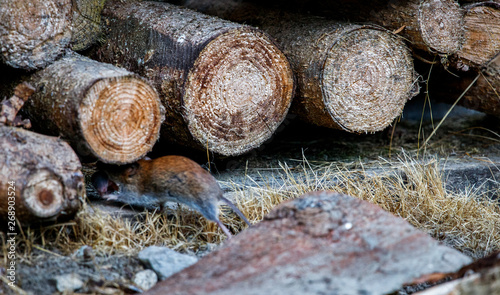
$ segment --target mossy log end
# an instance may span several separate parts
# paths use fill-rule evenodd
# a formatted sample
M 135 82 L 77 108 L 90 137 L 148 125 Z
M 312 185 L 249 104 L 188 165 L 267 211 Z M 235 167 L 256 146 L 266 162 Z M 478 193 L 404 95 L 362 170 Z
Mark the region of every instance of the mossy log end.
M 236 1 L 208 1 L 194 0 L 184 3 L 188 7 L 236 21 L 249 22 L 265 31 L 275 38 L 283 51 L 289 59 L 297 78 L 297 95 L 291 110 L 304 120 L 322 126 L 337 128 L 356 133 L 376 132 L 384 129 L 400 115 L 406 102 L 419 92 L 410 52 L 401 38 L 381 28 L 368 25 L 357 25 L 327 20 L 319 17 L 306 17 L 274 10 L 267 10 Z
M 59 218 L 70 218 L 81 208 L 85 193 L 84 177 L 81 171 L 81 165 L 76 155 L 67 143 L 55 137 L 51 137 L 18 128 L 0 126 L 0 186 L 0 219 L 8 219 L 9 211 L 15 212 L 15 216 L 22 226 L 55 220 Z
M 105 163 L 123 164 L 132 162 L 142 157 L 151 150 L 158 138 L 161 124 L 164 118 L 164 111 L 156 90 L 143 79 L 128 71 L 108 64 L 98 62 L 82 56 L 73 52 L 30 77 L 29 81 L 37 90 L 24 106 L 23 110 L 31 120 L 35 130 L 52 135 L 59 135 L 70 142 L 72 146 L 82 159 L 94 160 L 98 159 Z
M 293 74 L 288 61 L 267 34 L 254 28 L 230 22 L 165 3 L 150 2 L 124 3 L 110 1 L 106 5 L 103 13 L 107 24 L 106 42 L 95 53 L 96 59 L 122 66 L 147 78 L 155 85 L 167 110 L 166 120 L 162 128 L 162 139 L 205 149 L 226 156 L 239 155 L 259 146 L 270 137 L 284 119 L 290 106 L 294 88 Z
M 72 19 L 72 0 L 45 0 L 41 1 L 25 0 L 2 0 L 0 3 L 0 37 L 1 57 L 2 61 L 10 66 L 27 70 L 41 69 L 51 63 L 62 55 L 68 47 L 71 39 L 72 29 L 71 23 Z

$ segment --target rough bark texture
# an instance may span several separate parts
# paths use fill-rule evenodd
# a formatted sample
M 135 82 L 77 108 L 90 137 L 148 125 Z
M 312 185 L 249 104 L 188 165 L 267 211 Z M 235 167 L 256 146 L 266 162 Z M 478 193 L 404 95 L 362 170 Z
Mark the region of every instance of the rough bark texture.
M 162 128 L 162 137 L 167 140 L 191 145 L 227 156 L 242 154 L 260 145 L 271 136 L 287 114 L 293 92 L 293 75 L 287 60 L 266 34 L 254 28 L 222 20 L 168 4 L 151 2 L 129 3 L 110 2 L 106 4 L 104 11 L 108 28 L 106 44 L 97 49 L 96 58 L 102 61 L 110 62 L 141 74 L 150 80 L 156 86 L 167 109 L 167 119 Z
M 465 26 L 465 43 L 452 59 L 454 67 L 466 71 L 472 68 L 480 68 L 486 65 L 496 56 L 500 53 L 500 2 L 488 1 L 468 5 L 464 7 L 466 13 L 464 18 Z
M 293 111 L 306 121 L 323 126 L 342 129 L 352 132 L 373 132 L 385 129 L 401 112 L 407 100 L 418 93 L 412 60 L 408 49 L 400 38 L 380 28 L 329 21 L 321 18 L 302 17 L 297 15 L 262 9 L 235 1 L 213 1 L 207 2 L 195 0 L 183 3 L 191 8 L 240 22 L 249 22 L 263 29 L 275 38 L 290 61 L 297 78 L 297 97 L 294 101 Z
M 72 23 L 73 27 L 73 32 L 71 40 L 71 48 L 76 51 L 85 50 L 98 41 L 101 34 L 101 13 L 104 6 L 105 0 L 73 0 L 73 19 Z
M 444 54 L 452 54 L 459 50 L 463 42 L 463 12 L 458 3 L 453 0 L 377 0 L 370 1 L 362 0 L 340 0 L 332 1 L 310 0 L 273 0 L 269 1 L 257 0 L 247 0 L 253 2 L 257 2 L 267 6 L 271 2 L 280 9 L 286 9 L 302 13 L 307 11 L 313 14 L 323 16 L 331 19 L 373 23 L 394 31 L 402 29 L 399 33 L 409 41 L 412 47 L 422 50 Z
M 459 104 L 465 107 L 483 112 L 492 115 L 500 117 L 500 54 L 482 70 L 470 71 L 466 73 L 460 73 L 460 78 L 444 73 L 438 74 L 439 78 L 431 79 L 431 95 L 435 94 L 438 98 L 447 102 L 452 103 L 461 95 L 479 74 L 479 77 L 472 87 L 470 88 L 459 102 Z
M 0 0 L 0 35 L 1 57 L 2 61 L 13 67 L 31 70 L 45 67 L 61 56 L 69 45 L 71 38 L 72 0 Z
M 111 65 L 98 62 L 73 53 L 59 60 L 48 67 L 35 74 L 28 80 L 37 90 L 30 100 L 25 104 L 24 110 L 28 115 L 37 131 L 54 135 L 60 135 L 69 141 L 74 149 L 82 158 L 97 159 L 107 163 L 123 164 L 132 162 L 142 157 L 151 150 L 158 138 L 164 111 L 157 93 L 153 87 L 133 73 Z
M 74 215 L 81 206 L 85 193 L 84 177 L 81 171 L 81 165 L 76 155 L 69 145 L 58 138 L 41 135 L 23 129 L 0 126 L 0 186 L 0 219 L 7 219 L 10 211 L 14 211 L 18 221 L 24 226 L 45 221 L 49 221 Z M 15 202 L 8 197 L 15 197 Z M 9 208 L 14 205 L 15 209 Z

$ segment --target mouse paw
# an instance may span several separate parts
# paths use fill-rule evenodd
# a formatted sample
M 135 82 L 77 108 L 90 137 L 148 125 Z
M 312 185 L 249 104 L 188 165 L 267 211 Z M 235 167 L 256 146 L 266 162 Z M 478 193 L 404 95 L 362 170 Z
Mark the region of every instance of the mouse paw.
M 114 194 L 105 194 L 107 195 L 103 195 L 102 198 L 108 201 L 113 201 L 118 199 L 118 195 Z

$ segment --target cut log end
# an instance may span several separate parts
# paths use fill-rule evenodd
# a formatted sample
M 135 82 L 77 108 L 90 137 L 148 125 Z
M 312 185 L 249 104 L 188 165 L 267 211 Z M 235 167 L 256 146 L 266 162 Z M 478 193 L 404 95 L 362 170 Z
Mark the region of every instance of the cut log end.
M 497 55 L 500 51 L 500 4 L 496 4 L 496 8 L 487 6 L 473 6 L 467 10 L 465 17 L 465 27 L 467 28 L 465 32 L 465 43 L 461 50 L 457 53 L 458 57 L 462 59 L 462 63 L 474 66 L 484 66 Z
M 71 39 L 71 0 L 32 1 L 24 0 L 17 1 L 2 1 L 0 4 L 0 39 L 2 58 L 5 63 L 13 67 L 31 70 L 45 67 L 63 54 Z
M 382 130 L 392 123 L 395 118 L 400 115 L 406 102 L 413 96 L 418 93 L 413 68 L 413 63 L 409 51 L 403 42 L 397 37 L 387 32 L 371 29 L 358 29 L 350 32 L 341 37 L 332 47 L 329 51 L 324 65 L 322 81 L 323 102 L 333 121 L 341 128 L 350 132 L 361 133 L 374 132 Z M 324 122 L 316 122 L 320 125 L 332 127 L 329 119 L 324 118 Z
M 283 54 L 264 33 L 250 28 L 243 28 L 236 30 L 232 30 L 215 38 L 202 51 L 188 77 L 185 89 L 184 102 L 184 116 L 191 134 L 204 146 L 217 153 L 228 156 L 241 154 L 260 145 L 269 138 L 286 116 L 291 103 L 294 87 L 293 75 L 287 59 Z
M 46 170 L 40 170 L 31 175 L 28 180 L 27 185 L 23 191 L 23 200 L 26 208 L 30 213 L 30 215 L 40 218 L 49 218 L 60 214 L 63 207 L 63 202 L 64 198 L 63 193 L 63 186 L 61 182 L 57 177 L 57 176 Z
M 422 37 L 425 43 L 433 50 L 439 53 L 452 54 L 458 51 L 464 42 L 463 17 L 463 11 L 456 1 L 427 0 L 421 2 L 418 17 L 418 21 Z
M 157 92 L 148 84 L 140 79 L 130 76 L 115 77 L 98 80 L 88 91 L 80 106 L 80 122 L 83 135 L 90 147 L 102 162 L 120 164 L 131 162 L 131 158 L 137 160 L 149 152 L 159 136 L 159 130 L 164 114 Z

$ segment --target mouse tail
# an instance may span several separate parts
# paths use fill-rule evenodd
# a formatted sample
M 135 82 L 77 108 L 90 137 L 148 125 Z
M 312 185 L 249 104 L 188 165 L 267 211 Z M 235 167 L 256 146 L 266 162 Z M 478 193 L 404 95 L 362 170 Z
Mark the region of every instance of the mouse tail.
M 225 202 L 238 216 L 244 220 L 246 224 L 250 226 L 251 225 L 247 218 L 246 217 L 231 201 L 226 198 L 222 196 L 220 196 L 221 200 Z
M 215 220 L 216 224 L 221 228 L 223 232 L 227 235 L 228 239 L 232 238 L 232 235 L 229 230 L 223 223 L 218 220 Z

